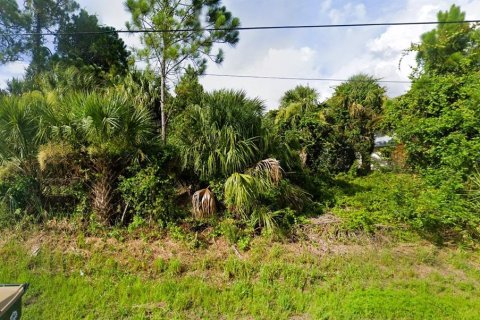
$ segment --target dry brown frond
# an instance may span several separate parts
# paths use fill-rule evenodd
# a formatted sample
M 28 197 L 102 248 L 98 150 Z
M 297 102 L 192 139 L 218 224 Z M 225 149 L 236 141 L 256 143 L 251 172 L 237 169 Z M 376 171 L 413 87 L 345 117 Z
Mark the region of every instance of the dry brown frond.
M 349 110 L 350 116 L 355 117 L 355 118 L 360 116 L 364 111 L 364 106 L 359 103 L 354 102 L 349 106 Z
M 55 165 L 64 163 L 69 161 L 69 157 L 74 153 L 73 148 L 70 144 L 63 142 L 57 143 L 48 143 L 44 145 L 40 146 L 39 151 L 37 155 L 37 159 L 41 170 L 44 171 L 48 165 Z
M 299 154 L 300 159 L 301 161 L 302 167 L 305 167 L 307 162 L 308 154 L 306 150 L 306 148 L 302 148 L 302 149 Z
M 217 211 L 215 197 L 212 191 L 208 188 L 196 191 L 193 195 L 192 200 L 193 214 L 196 219 L 211 217 L 215 215 Z
M 262 160 L 261 161 L 257 163 L 254 169 L 254 174 L 258 175 L 262 175 L 262 174 L 266 176 L 275 184 L 277 184 L 283 177 L 283 170 L 278 160 L 273 158 L 270 158 Z

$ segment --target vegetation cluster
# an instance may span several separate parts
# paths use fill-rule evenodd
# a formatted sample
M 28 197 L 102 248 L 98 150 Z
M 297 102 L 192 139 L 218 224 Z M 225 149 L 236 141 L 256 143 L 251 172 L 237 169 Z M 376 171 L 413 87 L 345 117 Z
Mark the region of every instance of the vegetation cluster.
M 262 234 L 278 237 L 294 237 L 296 225 L 327 211 L 342 219 L 342 231 L 375 233 L 388 227 L 403 235 L 405 230 L 442 242 L 448 240 L 474 241 L 480 234 L 480 176 L 476 170 L 480 157 L 480 31 L 477 25 L 466 23 L 440 24 L 407 50 L 416 53 L 418 65 L 411 75 L 412 88 L 402 96 L 390 100 L 376 78 L 366 74 L 358 74 L 336 87 L 332 96 L 323 100 L 315 90 L 306 86 L 299 86 L 284 93 L 278 108 L 267 112 L 261 99 L 248 97 L 245 92 L 225 89 L 206 93 L 199 80 L 209 60 L 220 64 L 224 57 L 217 44 L 235 45 L 239 40 L 237 28 L 241 22 L 217 0 L 181 1 L 130 0 L 125 3 L 133 18 L 127 25 L 131 30 L 153 28 L 172 32 L 142 34 L 142 46 L 130 52 L 113 28 L 101 25 L 96 17 L 83 10 L 73 1 L 29 0 L 22 8 L 13 0 L 3 0 L 0 13 L 0 31 L 9 31 L 0 36 L 0 61 L 6 62 L 28 57 L 31 62 L 24 79 L 12 79 L 0 97 L 0 227 L 9 228 L 17 224 L 43 223 L 53 218 L 66 217 L 88 231 L 121 227 L 131 230 L 142 227 L 190 230 L 194 233 L 211 228 L 242 248 L 247 248 L 253 237 Z M 465 15 L 456 5 L 438 15 L 439 21 L 464 21 Z M 395 144 L 376 149 L 375 138 L 382 135 L 391 135 Z M 52 45 L 39 33 L 52 29 L 61 32 Z M 32 37 L 15 36 L 13 31 L 36 32 Z M 146 67 L 140 70 L 135 67 L 135 59 L 145 60 Z M 374 151 L 382 156 L 381 162 L 371 157 Z
M 404 52 L 417 55 L 417 65 L 410 77 L 413 85 L 404 95 L 390 99 L 376 77 L 359 73 L 335 88 L 331 97 L 322 97 L 310 86 L 298 86 L 284 93 L 277 109 L 267 111 L 263 101 L 236 90 L 205 91 L 199 80 L 210 61 L 220 64 L 224 58 L 222 46 L 238 43 L 240 21 L 218 0 L 127 0 L 125 4 L 131 15 L 129 30 L 154 29 L 169 32 L 141 34 L 141 46 L 128 50 L 115 29 L 100 24 L 96 16 L 80 9 L 74 0 L 27 0 L 21 7 L 16 0 L 0 0 L 0 64 L 23 59 L 30 62 L 23 79 L 12 79 L 0 94 L 0 283 L 19 282 L 32 284 L 24 298 L 24 317 L 52 319 L 251 319 L 480 319 L 480 255 L 477 249 L 480 232 L 480 30 L 476 23 L 439 24 Z M 465 13 L 456 5 L 437 15 L 440 22 L 465 21 Z M 389 143 L 377 144 L 380 136 L 392 137 Z M 59 32 L 56 38 L 41 35 Z M 145 63 L 140 70 L 136 61 Z

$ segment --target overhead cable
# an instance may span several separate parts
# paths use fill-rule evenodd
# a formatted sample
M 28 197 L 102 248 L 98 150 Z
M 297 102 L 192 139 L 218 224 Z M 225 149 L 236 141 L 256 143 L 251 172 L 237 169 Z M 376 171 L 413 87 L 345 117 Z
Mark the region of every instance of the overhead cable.
M 284 80 L 288 80 L 311 81 L 319 81 L 340 82 L 344 82 L 350 79 L 328 78 L 315 78 L 297 77 L 275 76 L 245 75 L 223 74 L 206 73 L 201 76 L 221 77 L 240 78 L 261 79 Z M 376 79 L 377 82 L 382 83 L 391 83 L 406 84 L 410 84 L 412 81 L 398 80 L 388 80 Z M 357 81 L 362 81 L 361 79 Z
M 261 30 L 294 29 L 309 29 L 332 28 L 372 27 L 385 26 L 404 26 L 427 25 L 459 24 L 474 23 L 480 23 L 480 20 L 465 20 L 463 21 L 432 21 L 410 22 L 390 22 L 368 23 L 338 24 L 301 25 L 260 26 L 226 28 L 204 28 L 164 29 L 149 29 L 127 30 L 111 30 L 95 31 L 73 32 L 48 32 L 42 33 L 34 32 L 12 33 L 0 33 L 0 36 L 40 36 L 81 35 L 93 35 L 119 33 L 135 34 L 136 33 L 174 33 L 183 32 L 206 31 L 212 32 L 217 31 L 238 31 Z

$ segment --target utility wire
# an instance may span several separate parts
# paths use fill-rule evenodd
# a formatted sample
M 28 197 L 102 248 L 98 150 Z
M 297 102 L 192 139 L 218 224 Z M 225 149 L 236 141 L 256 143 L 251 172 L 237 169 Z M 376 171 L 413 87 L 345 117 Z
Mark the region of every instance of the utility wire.
M 285 80 L 313 81 L 322 81 L 339 82 L 343 82 L 348 81 L 348 79 L 330 78 L 314 78 L 294 77 L 272 76 L 245 75 L 221 74 L 206 73 L 201 76 L 223 77 L 238 78 L 262 79 Z M 387 80 L 377 79 L 376 81 L 380 83 L 391 83 L 406 84 L 410 84 L 412 81 L 392 80 Z
M 260 30 L 294 29 L 309 29 L 332 28 L 368 27 L 387 26 L 403 26 L 426 25 L 460 24 L 469 23 L 480 23 L 480 20 L 467 20 L 463 21 L 434 21 L 412 22 L 393 22 L 371 23 L 338 24 L 303 25 L 262 26 L 241 27 L 227 28 L 205 28 L 165 29 L 150 29 L 128 30 L 112 30 L 96 31 L 74 32 L 52 32 L 40 33 L 34 32 L 12 33 L 0 33 L 0 36 L 48 36 L 71 35 L 96 35 L 101 34 L 124 33 L 132 34 L 137 33 L 173 33 L 182 32 L 205 31 L 237 31 Z

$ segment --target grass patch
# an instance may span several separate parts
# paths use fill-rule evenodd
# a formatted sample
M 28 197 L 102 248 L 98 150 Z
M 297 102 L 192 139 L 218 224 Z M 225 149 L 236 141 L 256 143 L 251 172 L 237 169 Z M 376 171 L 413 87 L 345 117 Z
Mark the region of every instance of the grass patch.
M 480 315 L 480 253 L 472 251 L 446 248 L 440 249 L 427 243 L 379 247 L 367 246 L 358 251 L 358 246 L 348 247 L 339 254 L 333 253 L 321 255 L 309 250 L 309 243 L 303 243 L 304 251 L 298 251 L 298 244 L 272 244 L 266 240 L 258 239 L 252 243 L 252 249 L 241 257 L 230 251 L 228 246 L 193 250 L 188 247 L 183 248 L 168 238 L 158 243 L 144 242 L 141 248 L 129 252 L 130 247 L 139 245 L 136 239 L 115 243 L 108 239 L 83 239 L 78 248 L 75 240 L 59 248 L 61 235 L 40 244 L 41 248 L 36 256 L 31 255 L 30 247 L 38 237 L 32 235 L 24 239 L 16 237 L 4 241 L 0 248 L 0 282 L 29 282 L 31 286 L 25 297 L 25 319 L 161 319 L 165 318 L 180 319 L 250 319 L 287 319 L 293 317 L 309 319 L 478 319 Z M 165 250 L 176 253 L 168 257 L 158 253 L 155 248 L 162 243 L 173 245 Z

